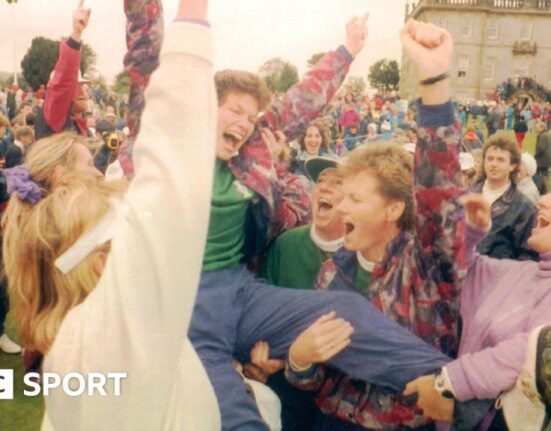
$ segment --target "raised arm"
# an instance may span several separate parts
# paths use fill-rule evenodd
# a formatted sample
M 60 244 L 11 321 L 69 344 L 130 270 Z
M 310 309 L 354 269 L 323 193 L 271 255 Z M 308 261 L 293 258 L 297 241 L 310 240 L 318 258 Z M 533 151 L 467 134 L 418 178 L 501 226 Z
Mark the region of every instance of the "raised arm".
M 261 119 L 261 122 L 273 129 L 283 131 L 289 141 L 296 139 L 310 122 L 318 117 L 343 82 L 349 69 L 350 64 L 363 47 L 367 38 L 368 32 L 366 22 L 369 15 L 366 14 L 360 17 L 354 17 L 346 25 L 346 42 L 335 51 L 330 52 L 321 59 L 312 70 L 307 73 L 300 82 L 287 91 L 280 100 L 275 102 Z
M 57 420 L 87 425 L 83 428 L 67 427 L 58 429 L 91 429 L 98 424 L 96 417 L 106 418 L 108 429 L 158 429 L 166 422 L 167 407 L 182 385 L 177 382 L 193 368 L 198 378 L 203 371 L 192 352 L 181 361 L 184 346 L 188 345 L 187 332 L 196 293 L 206 237 L 212 185 L 215 136 L 215 97 L 211 60 L 212 42 L 210 32 L 206 26 L 185 20 L 171 24 L 164 41 L 161 65 L 147 93 L 147 107 L 143 117 L 142 129 L 134 150 L 136 174 L 125 197 L 126 212 L 111 243 L 111 250 L 99 284 L 83 303 L 69 312 L 56 340 L 49 366 L 61 371 L 77 370 L 102 372 L 125 371 L 127 375 L 120 397 L 84 397 L 74 401 L 65 399 L 56 405 L 63 407 L 64 411 L 51 411 L 54 428 Z M 209 405 L 206 412 L 197 412 L 188 419 L 214 417 Z M 176 123 L 166 113 L 167 105 L 181 121 Z M 71 418 L 66 414 L 71 402 L 78 403 Z M 186 4 L 206 3 L 206 0 L 180 0 Z M 81 349 L 74 348 L 75 338 L 79 340 Z M 50 397 L 48 405 L 55 401 Z
M 125 1 L 124 6 L 127 19 L 127 30 L 126 39 L 128 51 L 124 59 L 125 70 L 129 72 L 130 80 L 128 110 L 125 117 L 129 130 L 129 134 L 120 152 L 119 161 L 125 174 L 130 178 L 135 174 L 132 156 L 134 144 L 140 128 L 141 117 L 145 104 L 144 92 L 148 85 L 152 73 L 159 65 L 159 57 L 163 36 L 163 21 L 161 0 L 141 0 L 139 1 Z
M 464 273 L 466 268 L 464 239 L 465 229 L 465 221 L 463 207 L 458 199 L 462 192 L 462 180 L 459 162 L 459 149 L 460 135 L 450 98 L 449 74 L 453 43 L 451 36 L 447 31 L 431 24 L 413 21 L 408 21 L 401 31 L 401 38 L 404 51 L 416 66 L 420 80 L 421 98 L 418 103 L 419 109 L 419 137 L 416 148 L 414 178 L 414 195 L 417 205 L 416 233 L 421 252 L 419 257 L 430 272 L 427 276 L 442 281 L 438 285 L 447 291 L 432 292 L 446 299 L 454 299 L 457 295 L 457 282 Z
M 43 111 L 44 118 L 48 126 L 56 133 L 62 131 L 67 119 L 71 107 L 71 103 L 76 94 L 78 82 L 78 72 L 80 65 L 81 51 L 80 53 L 81 41 L 81 37 L 88 24 L 91 10 L 84 7 L 84 0 L 80 0 L 77 9 L 73 12 L 72 21 L 72 31 L 68 40 L 60 43 L 58 60 L 56 64 L 51 78 L 48 83 L 47 92 L 47 96 L 44 102 Z

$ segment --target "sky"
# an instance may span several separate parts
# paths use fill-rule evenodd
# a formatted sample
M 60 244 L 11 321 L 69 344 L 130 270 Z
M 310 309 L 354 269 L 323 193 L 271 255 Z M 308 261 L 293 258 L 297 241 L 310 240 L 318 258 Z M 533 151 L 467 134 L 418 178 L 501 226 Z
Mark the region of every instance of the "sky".
M 369 35 L 366 46 L 353 65 L 349 76 L 367 76 L 369 65 L 382 58 L 400 59 L 401 55 L 398 33 L 404 19 L 404 0 L 209 0 L 209 16 L 215 39 L 215 69 L 232 68 L 256 72 L 261 64 L 273 57 L 279 57 L 297 66 L 300 74 L 304 73 L 308 58 L 315 53 L 335 49 L 345 41 L 345 24 L 351 17 L 367 12 L 371 15 L 368 21 Z M 77 4 L 76 0 L 18 0 L 18 4 L 10 5 L 4 0 L 0 0 L 0 26 L 3 30 L 0 40 L 0 71 L 13 72 L 15 62 L 19 65 L 33 38 L 39 36 L 55 39 L 69 35 L 71 28 L 71 15 Z M 115 75 L 122 70 L 122 59 L 125 53 L 123 0 L 86 0 L 85 6 L 92 9 L 90 23 L 82 38 L 93 48 L 97 55 L 96 69 L 111 82 Z M 166 20 L 174 16 L 178 0 L 167 0 L 163 2 Z

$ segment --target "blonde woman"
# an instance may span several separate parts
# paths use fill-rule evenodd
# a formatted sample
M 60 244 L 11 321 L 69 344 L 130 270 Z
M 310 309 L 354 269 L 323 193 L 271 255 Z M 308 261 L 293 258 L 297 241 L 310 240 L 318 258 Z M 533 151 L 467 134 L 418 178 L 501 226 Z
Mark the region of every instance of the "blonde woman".
M 207 0 L 180 0 L 176 24 L 172 24 L 163 46 L 162 64 L 150 88 L 140 136 L 134 148 L 136 175 L 126 194 L 106 183 L 79 179 L 58 182 L 49 192 L 30 166 L 27 177 L 23 171 L 15 183 L 5 222 L 6 237 L 4 255 L 8 280 L 15 293 L 18 325 L 25 343 L 45 355 L 43 371 L 65 377 L 70 373 L 79 373 L 86 379 L 93 372 L 106 376 L 115 372 L 127 374 L 120 382 L 120 396 L 112 379 L 102 386 L 106 396 L 97 390 L 72 397 L 61 388 L 52 389 L 46 400 L 45 430 L 50 426 L 56 430 L 217 430 L 220 426 L 218 407 L 208 379 L 186 336 L 197 286 L 207 228 L 214 153 L 214 99 L 210 55 L 212 43 L 209 30 L 204 26 Z M 153 6 L 161 7 L 157 0 L 130 1 L 151 12 Z M 182 121 L 178 124 L 169 121 L 165 114 L 167 103 Z M 63 177 L 63 168 L 59 168 L 53 182 Z

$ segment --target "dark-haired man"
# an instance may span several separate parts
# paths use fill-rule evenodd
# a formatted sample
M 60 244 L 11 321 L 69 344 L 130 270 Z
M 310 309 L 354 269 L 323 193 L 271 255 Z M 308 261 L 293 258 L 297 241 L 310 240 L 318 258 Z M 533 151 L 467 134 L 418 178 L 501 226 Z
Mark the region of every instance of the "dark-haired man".
M 482 193 L 491 205 L 492 225 L 490 233 L 478 246 L 478 250 L 482 254 L 501 259 L 505 258 L 523 260 L 537 260 L 537 254 L 527 244 L 527 240 L 535 223 L 536 217 L 536 207 L 516 187 L 517 176 L 521 159 L 521 154 L 515 141 L 504 135 L 498 134 L 487 140 L 483 149 L 483 173 L 484 179 L 473 187 L 474 192 Z

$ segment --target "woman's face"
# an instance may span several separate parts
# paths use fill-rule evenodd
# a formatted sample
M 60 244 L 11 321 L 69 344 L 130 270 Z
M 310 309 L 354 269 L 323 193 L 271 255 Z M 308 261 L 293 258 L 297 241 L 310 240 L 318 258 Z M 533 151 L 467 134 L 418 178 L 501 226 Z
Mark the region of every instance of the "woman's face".
M 543 253 L 551 251 L 551 193 L 549 193 L 540 198 L 537 203 L 538 210 L 536 226 L 532 229 L 532 233 L 528 240 L 528 245 L 538 253 Z
M 86 180 L 98 180 L 103 178 L 103 174 L 94 166 L 93 158 L 90 151 L 87 147 L 80 143 L 76 143 L 75 146 L 76 158 L 74 166 L 74 171 L 79 178 Z
M 310 126 L 307 130 L 304 140 L 304 148 L 307 154 L 311 156 L 315 156 L 319 155 L 319 151 L 322 143 L 322 136 L 319 130 L 316 126 Z

